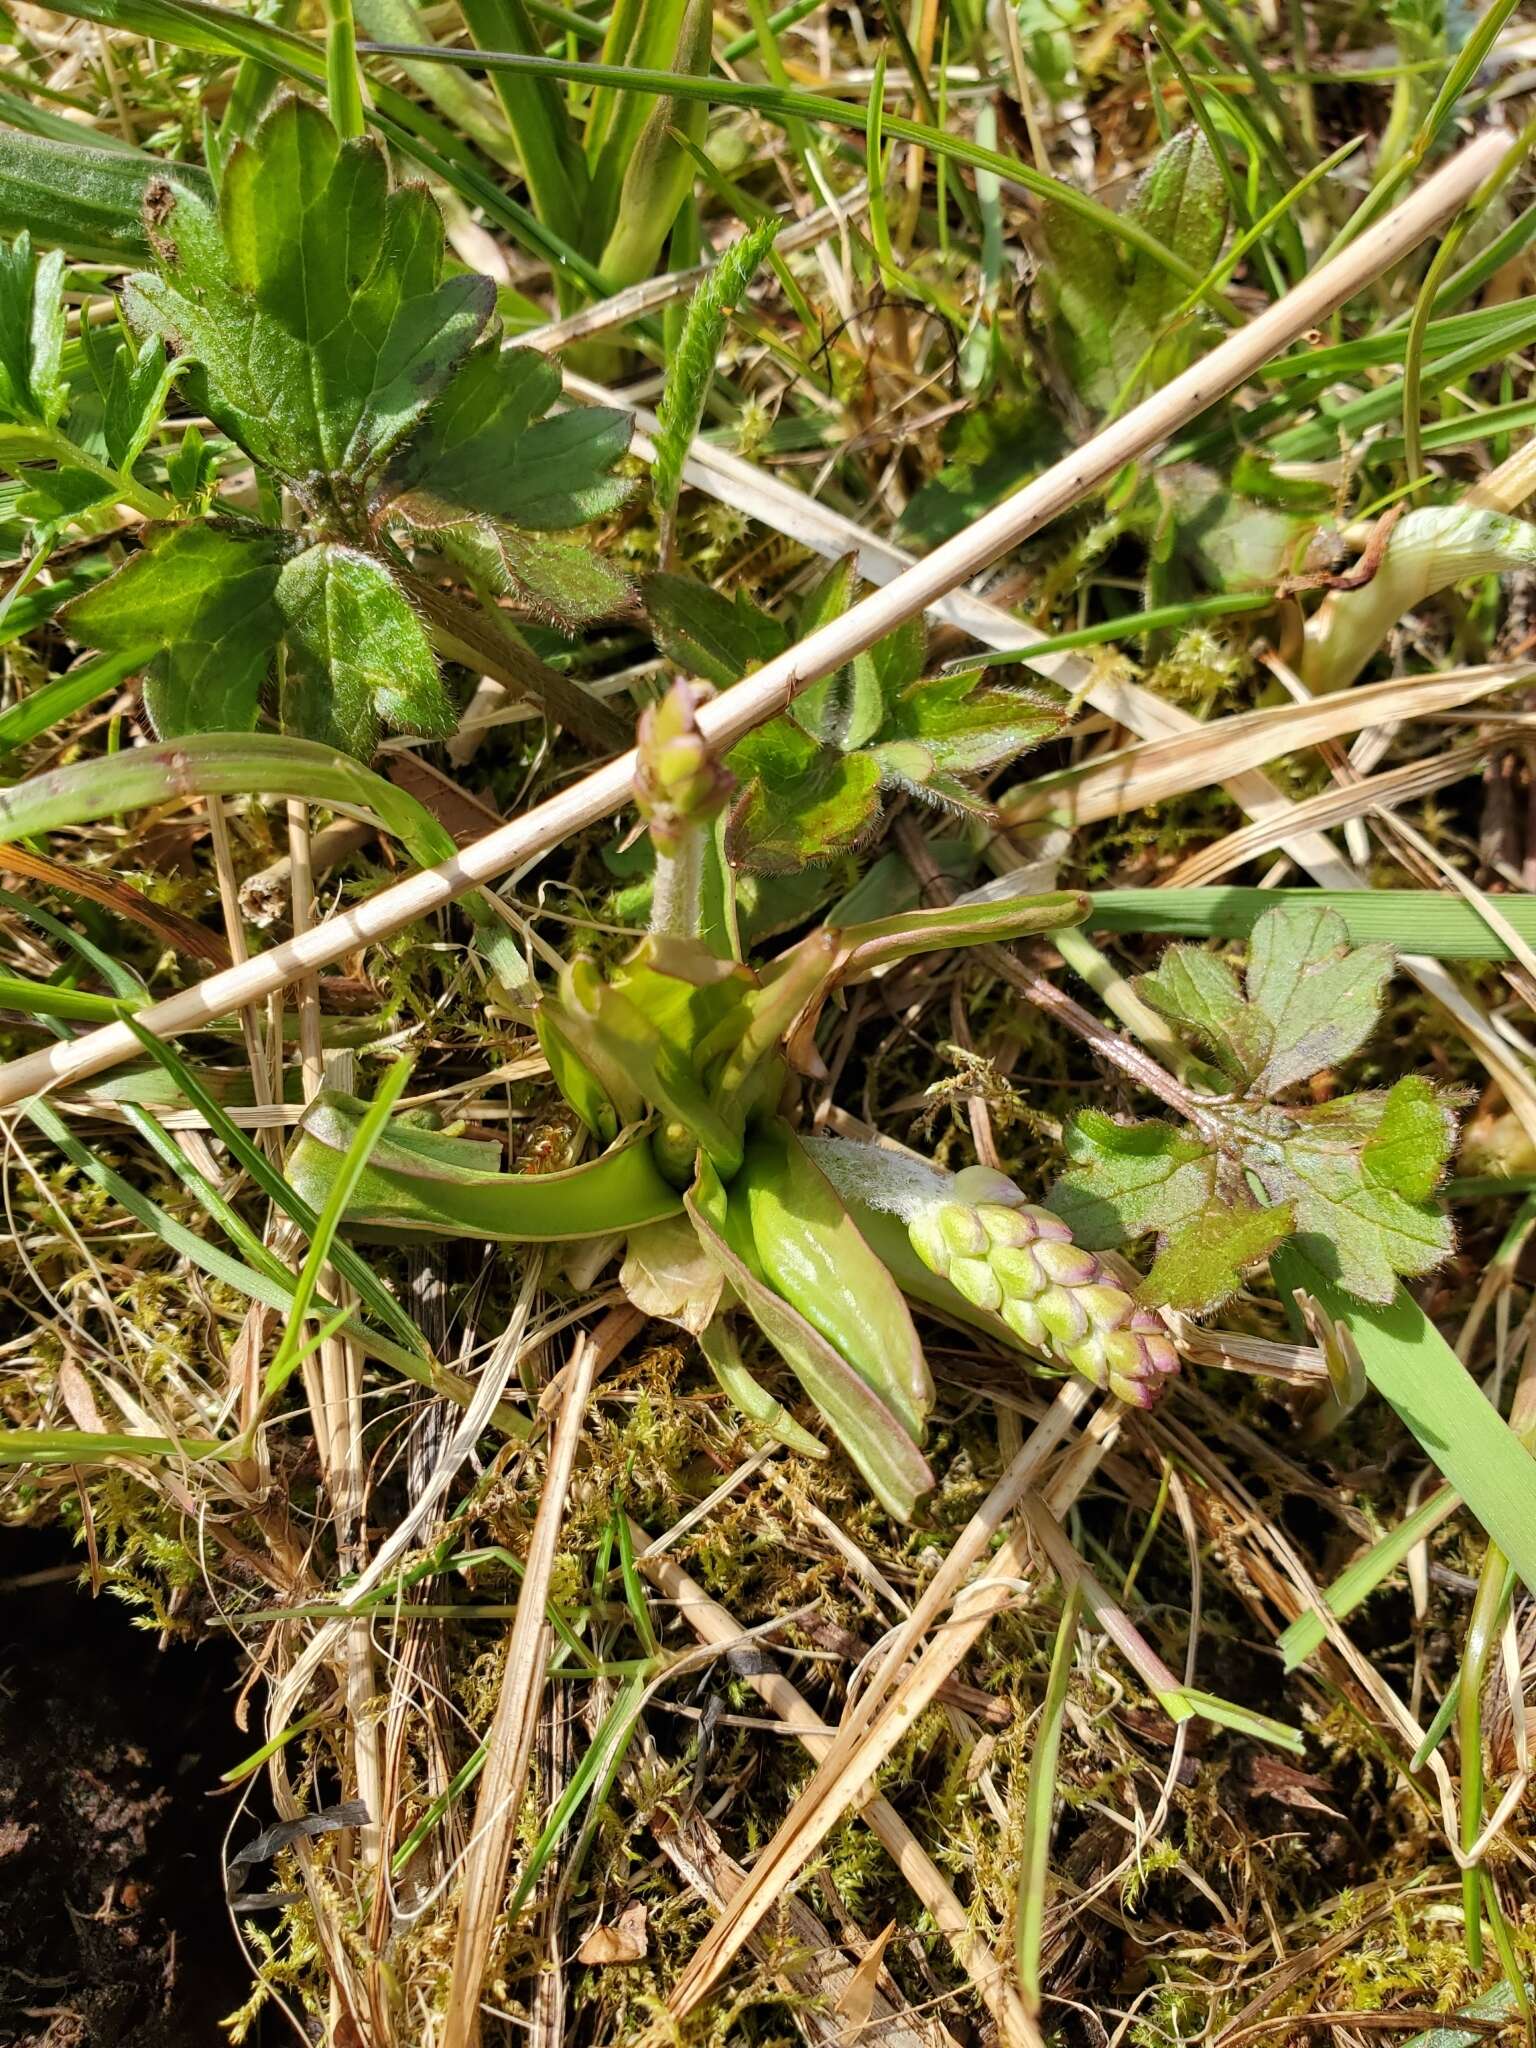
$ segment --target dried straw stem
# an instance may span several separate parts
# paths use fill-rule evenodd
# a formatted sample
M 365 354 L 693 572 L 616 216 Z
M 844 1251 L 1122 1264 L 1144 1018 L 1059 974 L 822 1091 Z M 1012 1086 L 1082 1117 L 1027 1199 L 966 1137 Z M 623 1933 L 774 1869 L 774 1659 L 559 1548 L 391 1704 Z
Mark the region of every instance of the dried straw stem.
M 711 740 L 723 748 L 783 709 L 792 698 L 952 591 L 1241 384 L 1249 375 L 1389 269 L 1456 211 L 1504 156 L 1508 134 L 1495 129 L 1471 142 L 1391 213 L 1190 369 L 889 583 L 706 706 L 699 722 Z M 441 908 L 471 888 L 542 856 L 569 836 L 620 809 L 629 795 L 635 760 L 628 752 L 437 867 L 417 874 L 243 965 L 226 970 L 142 1013 L 141 1022 L 164 1036 L 196 1029 Z M 111 1025 L 0 1067 L 0 1107 L 59 1083 L 102 1071 L 137 1053 L 138 1041 L 127 1025 Z

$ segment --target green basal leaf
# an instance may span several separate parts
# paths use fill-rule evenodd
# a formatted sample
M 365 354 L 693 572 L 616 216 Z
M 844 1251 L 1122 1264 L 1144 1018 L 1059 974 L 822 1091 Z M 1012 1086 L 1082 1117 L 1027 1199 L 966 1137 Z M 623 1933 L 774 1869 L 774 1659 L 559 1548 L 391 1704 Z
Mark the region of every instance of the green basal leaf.
M 901 1420 L 908 1434 L 920 1445 L 934 1396 L 931 1376 L 906 1303 L 886 1269 L 865 1242 L 836 1191 L 785 1124 L 774 1122 L 754 1133 L 745 1150 L 741 1170 L 729 1188 L 732 1216 L 745 1219 L 747 1234 L 733 1240 L 737 1249 L 842 1355 Z
M 681 1198 L 654 1167 L 646 1132 L 636 1131 L 600 1157 L 564 1171 L 537 1175 L 512 1175 L 484 1169 L 499 1148 L 455 1140 L 395 1123 L 376 1147 L 347 1206 L 346 1223 L 370 1233 L 465 1237 L 480 1240 L 528 1242 L 579 1240 L 627 1230 L 678 1212 Z M 288 1177 L 303 1199 L 316 1209 L 322 1207 L 365 1108 L 353 1098 L 325 1090 L 317 1099 L 287 1160 Z
M 534 425 L 519 444 L 517 460 L 491 510 L 513 525 L 536 530 L 559 530 L 579 526 L 617 511 L 634 494 L 634 484 L 611 473 L 613 466 L 628 450 L 633 425 L 630 413 L 615 408 L 574 407 Z
M 284 98 L 228 157 L 215 209 L 185 189 L 156 179 L 146 199 L 146 221 L 161 274 L 138 273 L 128 281 L 124 304 L 134 326 L 198 361 L 210 414 L 254 459 L 283 478 L 310 509 L 351 511 L 354 493 L 419 424 L 485 328 L 495 306 L 492 281 L 468 273 L 442 278 L 444 235 L 436 204 L 421 185 L 390 189 L 383 151 L 369 138 L 341 141 L 323 114 L 300 101 Z
M 1205 1207 L 1166 1234 L 1166 1243 L 1138 1292 L 1137 1299 L 1149 1306 L 1174 1308 L 1195 1315 L 1215 1309 L 1238 1290 L 1245 1272 L 1261 1263 L 1291 1234 L 1294 1219 L 1290 1204 L 1259 1210 L 1215 1204 Z
M 802 1455 L 820 1460 L 828 1457 L 827 1447 L 798 1424 L 785 1406 L 774 1398 L 752 1375 L 742 1361 L 736 1341 L 724 1319 L 716 1317 L 699 1332 L 699 1345 L 716 1379 L 734 1406 L 779 1442 Z
M 275 590 L 289 649 L 289 694 L 283 717 L 307 737 L 332 743 L 364 759 L 374 753 L 381 727 L 444 736 L 454 731 L 455 716 L 424 629 L 389 570 L 375 558 L 337 543 L 321 542 L 294 556 L 281 570 Z
M 277 601 L 278 580 L 291 544 L 284 536 L 232 521 L 145 528 L 143 548 L 112 576 L 65 607 L 61 617 L 69 632 L 86 644 L 109 652 L 136 653 L 152 663 L 145 685 L 145 707 L 158 735 L 169 737 L 212 730 L 245 731 L 255 724 L 261 691 L 285 622 Z
M 843 754 L 821 744 L 787 719 L 776 719 L 740 740 L 727 757 L 727 766 L 743 783 L 743 791 L 731 813 L 727 830 L 727 851 L 732 864 L 767 873 L 791 871 L 857 845 L 877 824 L 881 805 L 881 776 L 878 762 L 868 753 Z
M 789 642 L 784 627 L 739 591 L 730 599 L 695 577 L 665 572 L 646 579 L 643 589 L 645 607 L 659 650 L 684 673 L 725 689 L 783 650 Z
M 822 1333 L 763 1280 L 727 1233 L 740 1237 L 745 1226 L 732 1215 L 726 1191 L 707 1161 L 701 1161 L 698 1178 L 684 1202 L 701 1240 L 720 1267 L 737 1298 L 788 1365 L 884 1506 L 900 1521 L 912 1520 L 918 1499 L 933 1485 L 933 1476 L 922 1455 L 894 1413 Z
M 55 426 L 67 409 L 69 393 L 61 370 L 66 316 L 60 289 L 65 256 L 57 248 L 34 261 L 30 234 L 21 232 L 9 248 L 0 242 L 0 415 L 15 422 Z

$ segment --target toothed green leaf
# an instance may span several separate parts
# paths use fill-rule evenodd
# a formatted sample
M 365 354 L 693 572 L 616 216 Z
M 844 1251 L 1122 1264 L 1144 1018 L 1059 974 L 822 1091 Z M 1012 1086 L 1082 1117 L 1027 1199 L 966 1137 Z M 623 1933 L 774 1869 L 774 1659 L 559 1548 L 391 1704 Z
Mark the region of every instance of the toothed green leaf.
M 728 766 L 744 785 L 727 827 L 727 852 L 733 864 L 768 873 L 796 869 L 854 846 L 877 823 L 880 809 L 880 770 L 869 753 L 844 754 L 819 744 L 787 719 L 778 719 L 746 737 L 727 755 Z
M 67 606 L 61 616 L 68 630 L 86 644 L 110 652 L 141 653 L 151 665 L 145 687 L 145 707 L 158 735 L 168 738 L 196 732 L 249 730 L 256 722 L 260 695 L 284 622 L 276 597 L 279 575 L 292 543 L 283 535 L 224 522 L 146 529 L 143 548 L 110 578 Z
M 1293 1213 L 1288 1203 L 1265 1209 L 1233 1208 L 1220 1203 L 1209 1205 L 1186 1219 L 1171 1234 L 1138 1292 L 1138 1300 L 1151 1307 L 1169 1307 L 1198 1315 L 1216 1308 L 1240 1287 L 1244 1273 L 1264 1260 L 1292 1233 Z
M 225 162 L 216 209 L 186 189 L 157 179 L 149 188 L 145 217 L 160 272 L 130 278 L 124 304 L 135 326 L 199 362 L 209 413 L 254 459 L 285 478 L 310 505 L 343 501 L 416 426 L 483 331 L 495 305 L 491 280 L 470 274 L 442 278 L 444 234 L 436 204 L 422 185 L 390 189 L 383 151 L 367 137 L 343 142 L 317 108 L 283 99 Z
M 667 573 L 651 576 L 643 586 L 646 609 L 659 649 L 684 673 L 726 688 L 784 649 L 789 639 L 783 627 L 739 590 L 731 599 L 693 576 Z
M 454 714 L 423 627 L 385 566 L 358 551 L 335 543 L 320 543 L 295 557 L 283 569 L 275 591 L 287 630 L 290 695 L 284 718 L 305 737 L 330 742 L 365 759 L 374 751 L 381 727 L 443 736 L 454 730 Z

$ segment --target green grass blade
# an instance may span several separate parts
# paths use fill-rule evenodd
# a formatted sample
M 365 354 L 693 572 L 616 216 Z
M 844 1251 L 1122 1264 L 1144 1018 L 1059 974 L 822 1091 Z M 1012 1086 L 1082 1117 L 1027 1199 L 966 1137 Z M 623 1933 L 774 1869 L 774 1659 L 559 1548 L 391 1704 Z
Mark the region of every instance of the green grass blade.
M 275 1169 L 268 1158 L 233 1121 L 178 1049 L 128 1018 L 131 1027 L 151 1057 L 166 1072 L 188 1103 L 201 1115 L 211 1131 L 266 1197 L 313 1241 L 319 1218 L 286 1176 Z M 429 1360 L 431 1349 L 417 1326 L 369 1266 L 344 1241 L 332 1245 L 331 1261 L 342 1278 L 355 1288 L 366 1307 L 412 1351 Z
M 1351 1562 L 1323 1592 L 1324 1603 L 1335 1618 L 1343 1619 L 1358 1606 L 1400 1565 L 1407 1555 L 1461 1504 L 1453 1488 L 1443 1486 Z M 1315 1610 L 1309 1610 L 1297 1618 L 1277 1639 L 1288 1671 L 1296 1668 L 1324 1644 L 1327 1635 L 1323 1619 Z
M 1192 889 L 1130 889 L 1093 892 L 1085 930 L 1129 932 L 1145 936 L 1246 938 L 1260 914 L 1280 903 L 1334 910 L 1341 918 L 1354 945 L 1383 940 L 1402 950 L 1444 960 L 1465 959 L 1501 962 L 1513 958 L 1506 945 L 1472 904 L 1456 896 L 1425 890 L 1340 891 L 1306 888 L 1271 891 L 1233 886 Z M 1512 895 L 1498 898 L 1498 910 L 1521 938 L 1536 945 L 1536 897 Z
M 1272 1271 L 1284 1297 L 1302 1286 L 1317 1299 L 1331 1318 L 1349 1331 L 1373 1388 L 1389 1405 L 1529 1587 L 1536 1590 L 1536 1460 L 1485 1397 L 1449 1345 L 1404 1288 L 1386 1308 L 1363 1304 L 1337 1287 L 1289 1245 L 1273 1256 Z
M 268 1367 L 265 1390 L 268 1401 L 277 1395 L 302 1361 L 303 1324 L 314 1305 L 320 1281 L 348 1203 L 412 1071 L 414 1062 L 404 1056 L 397 1058 L 382 1079 L 361 1120 L 346 1154 L 342 1157 L 325 1204 L 320 1212 L 303 1267 L 295 1284 L 289 1317 L 279 1349 Z

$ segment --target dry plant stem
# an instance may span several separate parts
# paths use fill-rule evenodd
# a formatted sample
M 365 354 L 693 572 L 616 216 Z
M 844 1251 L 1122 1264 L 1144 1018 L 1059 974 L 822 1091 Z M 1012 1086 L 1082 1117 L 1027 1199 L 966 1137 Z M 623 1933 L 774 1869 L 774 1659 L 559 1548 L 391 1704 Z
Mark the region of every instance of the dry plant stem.
M 1031 966 L 1012 948 L 989 946 L 977 950 L 982 963 L 1025 995 L 1028 1000 L 1084 1039 L 1103 1059 L 1117 1066 L 1199 1128 L 1210 1129 L 1209 1119 L 1194 1096 L 1146 1050 L 1106 1028 L 1100 1021 Z M 925 901 L 952 902 L 955 893 L 938 869 L 921 829 L 910 815 L 897 820 L 893 835 L 918 878 Z
M 1502 157 L 1508 136 L 1495 130 L 1469 144 L 1396 209 L 1189 370 L 890 582 L 703 708 L 699 724 L 716 745 L 723 748 L 780 711 L 792 698 L 949 593 L 1243 382 L 1251 373 L 1402 258 L 1456 210 Z M 631 751 L 438 866 L 410 877 L 321 927 L 144 1011 L 140 1022 L 167 1037 L 195 1028 L 444 906 L 470 888 L 538 858 L 572 834 L 613 813 L 627 801 L 636 763 Z M 139 1043 L 127 1025 L 112 1025 L 0 1067 L 0 1107 L 58 1083 L 101 1071 L 136 1053 Z
M 365 1478 L 363 1465 L 362 1368 L 356 1345 L 338 1333 L 319 1346 L 318 1391 L 326 1413 L 317 1420 L 317 1442 L 328 1447 L 325 1471 L 341 1572 L 354 1579 L 368 1561 L 364 1525 Z M 385 1776 L 380 1722 L 374 1710 L 378 1689 L 370 1623 L 362 1618 L 347 1629 L 340 1677 L 347 1702 L 346 1724 L 358 1797 L 369 1814 L 357 1837 L 366 1889 L 377 1885 L 380 1870 Z M 290 799 L 287 807 L 292 918 L 295 933 L 312 927 L 313 875 L 308 804 Z M 304 1100 L 308 1104 L 326 1080 L 317 979 L 311 975 L 300 982 L 297 995 Z M 339 1305 L 351 1298 L 351 1291 L 333 1269 L 327 1269 L 327 1280 Z M 374 2011 L 380 2048 L 392 2038 L 386 2007 Z
M 590 1396 L 599 1373 L 636 1331 L 642 1318 L 628 1307 L 610 1312 L 594 1331 L 579 1336 L 568 1369 L 508 1645 L 505 1669 L 487 1741 L 487 1759 L 480 1781 L 473 1831 L 466 1856 L 457 1935 L 441 2039 L 442 2048 L 473 2048 L 479 2037 L 479 1998 L 498 1921 L 537 1721 L 547 1662 L 545 1607 L 569 1485 Z
M 1031 1563 L 1034 1539 L 1028 1520 L 1021 1517 L 989 1564 L 983 1579 L 959 1592 L 946 1619 L 862 1735 L 850 1743 L 845 1723 L 813 1779 L 756 1863 L 746 1884 L 700 1946 L 669 1996 L 669 2012 L 680 2018 L 702 2001 L 745 1941 L 906 1736 L 998 1612 L 1013 1601 Z M 953 1582 L 979 1557 L 994 1531 L 1015 1508 L 1026 1508 L 1041 1458 L 1034 1449 L 1058 1403 L 1006 1471 L 949 1556 L 934 1583 Z M 1072 1463 L 1070 1486 L 1055 1485 L 1048 1492 L 1047 1507 L 1064 1512 L 1110 1442 L 1106 1432 Z M 900 1632 L 872 1689 L 881 1688 L 894 1664 L 898 1671 L 917 1632 L 939 1620 L 929 1593 Z M 952 1569 L 963 1556 L 961 1573 Z
M 972 1928 L 964 1906 L 890 1802 L 876 1794 L 859 1814 L 879 1839 L 943 1935 L 991 2013 L 1008 2048 L 1040 2048 L 1040 2037 L 996 1955 Z M 632 1525 L 639 1568 L 675 1606 L 701 1641 L 725 1647 L 740 1641 L 741 1625 L 666 1555 L 645 1555 L 646 1533 Z M 836 1731 L 820 1724 L 817 1713 L 788 1677 L 775 1670 L 751 1670 L 747 1681 L 776 1715 L 795 1731 L 806 1750 L 820 1763 L 831 1750 Z

